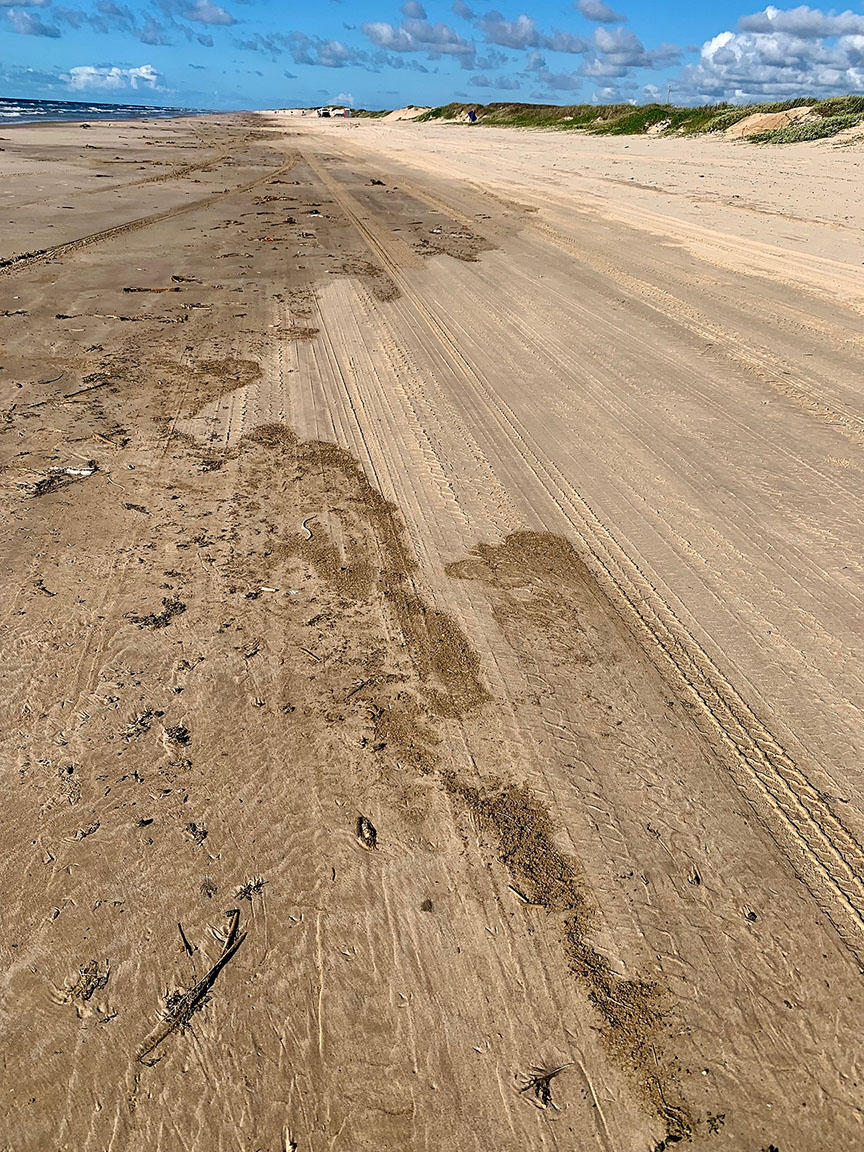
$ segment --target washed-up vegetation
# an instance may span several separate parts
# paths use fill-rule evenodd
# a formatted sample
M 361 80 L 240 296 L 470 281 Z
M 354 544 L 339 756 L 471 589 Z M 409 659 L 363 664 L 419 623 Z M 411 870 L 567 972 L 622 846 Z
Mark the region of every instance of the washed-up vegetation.
M 825 138 L 864 123 L 864 95 L 852 95 L 821 100 L 803 97 L 776 103 L 733 106 L 725 103 L 694 108 L 655 104 L 636 106 L 628 104 L 596 105 L 539 105 L 515 103 L 495 103 L 484 105 L 453 103 L 433 109 L 417 118 L 421 121 L 464 120 L 471 109 L 475 111 L 478 123 L 497 126 L 553 128 L 563 130 L 579 129 L 597 134 L 622 135 L 656 134 L 666 136 L 724 132 L 751 116 L 785 112 L 797 109 L 809 109 L 796 121 L 762 131 L 757 124 L 752 133 L 742 132 L 744 138 L 764 143 L 787 143 Z

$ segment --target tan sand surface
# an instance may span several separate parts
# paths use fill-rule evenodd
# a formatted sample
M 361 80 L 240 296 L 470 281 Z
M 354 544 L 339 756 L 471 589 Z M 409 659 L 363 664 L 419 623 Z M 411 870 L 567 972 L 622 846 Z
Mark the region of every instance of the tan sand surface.
M 4 128 L 0 161 L 0 319 L 3 613 L 3 1146 L 15 1152 L 272 1152 L 341 1150 L 818 1152 L 864 1148 L 860 1084 L 864 891 L 862 790 L 863 296 L 861 145 L 755 148 L 723 140 L 609 139 L 428 124 L 324 121 L 272 115 L 113 125 Z

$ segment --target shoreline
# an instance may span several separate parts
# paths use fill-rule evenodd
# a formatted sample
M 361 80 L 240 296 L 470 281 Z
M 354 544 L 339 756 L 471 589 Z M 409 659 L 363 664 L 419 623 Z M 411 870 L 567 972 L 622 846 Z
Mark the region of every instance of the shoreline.
M 149 123 L 187 119 L 198 119 L 222 116 L 241 115 L 245 113 L 214 113 L 210 112 L 194 113 L 184 111 L 173 114 L 168 114 L 157 116 L 134 116 L 111 118 L 89 118 L 83 117 L 79 120 L 74 120 L 63 118 L 51 120 L 42 118 L 25 120 L 0 120 L 0 131 L 5 127 L 36 127 L 41 125 L 53 127 L 64 125 L 72 127 L 79 127 L 83 124 L 118 125 L 129 123 Z

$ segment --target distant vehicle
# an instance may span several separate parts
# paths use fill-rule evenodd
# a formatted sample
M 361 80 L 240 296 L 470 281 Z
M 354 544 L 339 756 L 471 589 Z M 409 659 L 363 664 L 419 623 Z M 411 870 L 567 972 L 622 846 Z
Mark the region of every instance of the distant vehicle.
M 324 118 L 350 118 L 351 112 L 347 107 L 334 107 L 321 108 L 317 109 L 317 116 Z

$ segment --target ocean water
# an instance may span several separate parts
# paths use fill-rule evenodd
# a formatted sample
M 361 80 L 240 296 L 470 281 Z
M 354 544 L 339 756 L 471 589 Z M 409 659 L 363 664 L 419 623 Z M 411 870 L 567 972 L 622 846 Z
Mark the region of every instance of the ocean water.
M 145 118 L 149 119 L 188 115 L 203 114 L 205 110 L 164 107 L 140 106 L 125 104 L 107 104 L 91 102 L 39 100 L 0 98 L 0 125 L 44 121 L 90 121 Z

